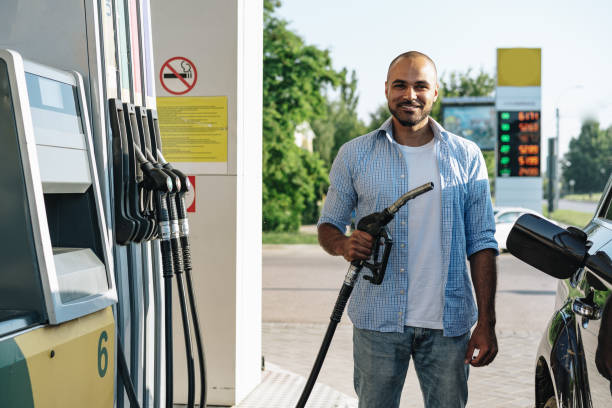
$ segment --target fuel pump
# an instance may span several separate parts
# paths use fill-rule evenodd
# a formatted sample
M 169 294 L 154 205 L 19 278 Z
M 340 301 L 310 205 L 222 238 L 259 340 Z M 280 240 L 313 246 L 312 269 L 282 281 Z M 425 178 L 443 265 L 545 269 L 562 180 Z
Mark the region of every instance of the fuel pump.
M 404 194 L 394 203 L 382 211 L 365 216 L 358 222 L 357 229 L 368 233 L 374 238 L 374 246 L 371 258 L 371 262 L 358 260 L 353 261 L 350 265 L 333 310 L 328 328 L 316 359 L 304 389 L 295 408 L 304 408 L 316 381 L 330 345 L 337 326 L 340 321 L 346 305 L 356 282 L 363 268 L 369 269 L 372 274 L 363 277 L 373 284 L 379 285 L 383 282 L 387 264 L 392 246 L 392 240 L 387 226 L 393 219 L 396 213 L 410 200 L 433 189 L 433 183 L 427 183 Z
M 115 337 L 115 321 L 111 307 L 117 300 L 108 240 L 83 82 L 79 74 L 24 60 L 18 52 L 0 49 L 0 179 L 0 193 L 3 197 L 0 207 L 0 257 L 3 261 L 0 277 L 0 373 L 0 406 L 36 407 L 52 401 L 58 406 L 108 407 L 113 405 Z

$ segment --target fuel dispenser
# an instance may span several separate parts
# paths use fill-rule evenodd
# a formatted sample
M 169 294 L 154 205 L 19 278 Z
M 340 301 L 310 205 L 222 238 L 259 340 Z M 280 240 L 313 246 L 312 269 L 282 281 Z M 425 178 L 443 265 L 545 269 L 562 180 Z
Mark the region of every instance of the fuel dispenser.
M 4 264 L 0 272 L 0 406 L 14 407 L 72 406 L 111 407 L 114 399 L 114 368 L 115 322 L 110 306 L 116 303 L 117 298 L 106 233 L 104 216 L 82 77 L 78 73 L 59 70 L 24 60 L 16 51 L 0 50 L 0 190 L 3 197 L 0 206 L 0 257 Z

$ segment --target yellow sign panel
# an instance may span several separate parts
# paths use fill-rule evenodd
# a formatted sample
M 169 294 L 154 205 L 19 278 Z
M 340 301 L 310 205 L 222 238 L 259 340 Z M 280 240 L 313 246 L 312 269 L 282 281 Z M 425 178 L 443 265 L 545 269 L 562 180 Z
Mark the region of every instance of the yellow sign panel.
M 227 162 L 228 127 L 227 110 L 227 97 L 157 97 L 157 107 L 162 143 L 162 149 L 165 159 L 170 162 Z
M 497 49 L 497 86 L 541 86 L 541 48 L 509 48 L 507 49 Z

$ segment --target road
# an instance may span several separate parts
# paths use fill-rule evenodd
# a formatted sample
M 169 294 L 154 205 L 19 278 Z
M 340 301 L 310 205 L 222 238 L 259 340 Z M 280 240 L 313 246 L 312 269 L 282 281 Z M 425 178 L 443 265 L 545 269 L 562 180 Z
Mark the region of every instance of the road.
M 263 246 L 263 349 L 266 360 L 303 376 L 308 375 L 316 355 L 348 264 L 341 258 L 328 255 L 316 245 L 293 245 L 289 246 Z M 497 330 L 500 352 L 495 362 L 486 368 L 471 368 L 469 385 L 470 393 L 469 407 L 533 407 L 533 370 L 536 350 L 542 331 L 553 310 L 556 280 L 524 264 L 509 254 L 503 254 L 498 259 L 499 280 L 496 302 L 497 312 Z M 339 327 L 318 380 L 350 396 L 355 396 L 352 384 L 352 330 L 346 314 Z M 411 368 L 407 377 L 402 398 L 402 408 L 423 406 L 416 375 Z
M 559 208 L 562 209 L 577 211 L 592 214 L 595 212 L 598 203 L 588 202 L 575 201 L 560 199 L 558 205 Z

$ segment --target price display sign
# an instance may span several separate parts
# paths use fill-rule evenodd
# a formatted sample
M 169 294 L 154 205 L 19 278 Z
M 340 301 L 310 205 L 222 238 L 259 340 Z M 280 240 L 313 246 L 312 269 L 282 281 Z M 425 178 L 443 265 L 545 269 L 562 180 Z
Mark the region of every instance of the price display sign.
M 499 177 L 540 177 L 540 111 L 498 111 L 498 143 L 497 143 L 498 155 L 497 172 Z

